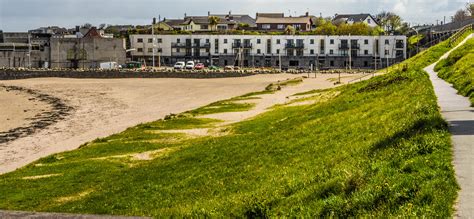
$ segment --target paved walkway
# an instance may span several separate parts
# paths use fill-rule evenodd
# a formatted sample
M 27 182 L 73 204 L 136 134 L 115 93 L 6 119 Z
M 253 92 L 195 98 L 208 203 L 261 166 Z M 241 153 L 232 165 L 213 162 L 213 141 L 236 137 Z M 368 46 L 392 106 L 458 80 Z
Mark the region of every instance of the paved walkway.
M 461 187 L 458 199 L 456 217 L 463 218 L 474 218 L 474 107 L 470 107 L 471 104 L 468 98 L 458 95 L 456 90 L 448 83 L 438 77 L 434 70 L 436 63 L 424 69 L 429 73 L 435 92 L 438 99 L 438 103 L 441 108 L 441 112 L 445 120 L 448 122 L 454 148 L 454 163 L 457 180 Z M 445 55 L 439 60 L 445 59 L 456 47 Z M 458 47 L 466 42 L 468 39 L 473 37 L 472 34 L 462 42 Z

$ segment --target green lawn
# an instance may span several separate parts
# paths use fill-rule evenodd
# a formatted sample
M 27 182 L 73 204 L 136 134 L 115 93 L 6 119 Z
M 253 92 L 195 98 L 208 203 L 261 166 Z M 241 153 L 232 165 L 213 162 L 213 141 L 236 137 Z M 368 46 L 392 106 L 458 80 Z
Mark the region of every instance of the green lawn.
M 454 85 L 454 87 L 458 90 L 460 94 L 470 98 L 471 103 L 474 107 L 474 39 L 470 39 L 466 44 L 460 47 L 452 53 L 450 55 L 447 59 L 440 61 L 435 68 L 439 76 Z
M 391 69 L 391 73 L 365 81 L 328 90 L 306 92 L 305 96 L 313 94 L 315 99 L 321 98 L 321 92 L 332 92 L 331 99 L 300 106 L 280 106 L 253 119 L 226 127 L 217 127 L 220 121 L 195 118 L 190 113 L 131 128 L 122 133 L 89 143 L 77 150 L 43 158 L 17 171 L 0 176 L 0 209 L 167 217 L 171 216 L 182 217 L 275 217 L 290 216 L 301 217 L 400 216 L 451 217 L 458 189 L 453 170 L 450 137 L 447 127 L 440 114 L 430 80 L 422 68 L 434 62 L 449 49 L 446 42 L 434 47 Z M 213 128 L 223 131 L 224 135 L 202 137 L 162 132 L 167 129 Z M 143 152 L 153 159 L 138 159 Z M 236 110 L 234 105 L 227 110 Z

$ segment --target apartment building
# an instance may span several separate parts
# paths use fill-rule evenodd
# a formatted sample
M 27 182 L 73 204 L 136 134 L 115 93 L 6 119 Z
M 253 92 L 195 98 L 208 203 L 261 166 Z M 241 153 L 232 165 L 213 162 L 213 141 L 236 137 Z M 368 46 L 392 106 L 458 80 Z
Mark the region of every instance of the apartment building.
M 135 61 L 142 61 L 151 66 L 153 53 L 158 64 L 170 66 L 179 61 L 198 61 L 210 65 L 222 66 L 233 65 L 245 67 L 272 67 L 293 68 L 308 68 L 312 66 L 320 68 L 345 68 L 350 66 L 354 68 L 380 68 L 404 60 L 406 56 L 406 36 L 326 36 L 304 35 L 154 35 L 130 35 L 130 43 L 132 50 L 131 55 Z

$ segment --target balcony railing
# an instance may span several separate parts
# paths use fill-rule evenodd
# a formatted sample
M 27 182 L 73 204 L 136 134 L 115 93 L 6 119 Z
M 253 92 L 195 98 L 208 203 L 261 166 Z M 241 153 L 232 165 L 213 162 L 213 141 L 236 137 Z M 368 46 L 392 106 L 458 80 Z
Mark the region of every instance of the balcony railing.
M 402 49 L 406 47 L 405 46 L 403 42 L 397 42 L 396 45 L 397 50 L 398 49 Z
M 285 48 L 290 49 L 300 49 L 304 48 L 304 43 L 286 43 L 285 46 Z
M 210 43 L 198 43 L 200 44 L 194 43 L 172 43 L 171 46 L 173 48 L 209 48 L 211 47 Z
M 232 46 L 232 48 L 251 48 L 253 47 L 251 43 L 233 43 Z
M 349 50 L 349 46 L 350 48 L 351 46 L 352 50 L 356 50 L 360 49 L 360 44 L 350 44 L 352 45 L 346 44 L 339 44 L 339 50 Z

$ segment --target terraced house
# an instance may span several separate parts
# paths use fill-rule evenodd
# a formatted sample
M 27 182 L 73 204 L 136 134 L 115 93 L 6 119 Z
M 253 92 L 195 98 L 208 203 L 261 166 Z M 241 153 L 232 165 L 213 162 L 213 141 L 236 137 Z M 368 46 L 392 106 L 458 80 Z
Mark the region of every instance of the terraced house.
M 133 49 L 132 54 L 135 61 L 144 61 L 150 66 L 152 62 L 153 50 L 155 50 L 156 59 L 162 65 L 170 66 L 179 61 L 198 61 L 210 65 L 222 66 L 233 65 L 245 67 L 280 67 L 284 69 L 289 68 L 311 68 L 311 66 L 321 68 L 379 68 L 399 62 L 406 58 L 406 36 L 335 36 L 297 35 L 197 35 L 148 35 L 130 35 L 130 44 Z

